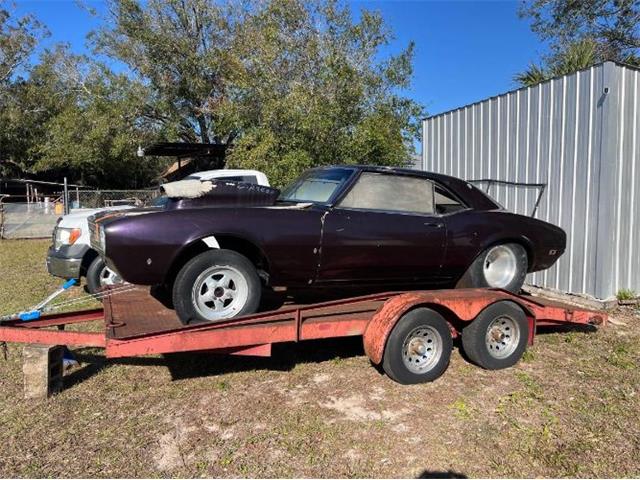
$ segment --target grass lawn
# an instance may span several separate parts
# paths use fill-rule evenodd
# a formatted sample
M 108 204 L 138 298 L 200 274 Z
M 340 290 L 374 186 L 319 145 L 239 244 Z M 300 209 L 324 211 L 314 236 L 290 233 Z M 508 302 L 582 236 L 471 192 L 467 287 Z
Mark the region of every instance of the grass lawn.
M 440 475 L 531 477 L 636 477 L 640 475 L 640 313 L 629 306 L 612 314 L 626 325 L 612 325 L 591 334 L 577 331 L 542 334 L 516 367 L 491 373 L 469 364 L 455 350 L 449 370 L 434 384 L 399 386 L 370 366 L 359 339 L 277 346 L 272 359 L 233 358 L 199 354 L 106 361 L 97 349 L 76 349 L 83 366 L 67 376 L 65 391 L 46 401 L 26 401 L 22 397 L 21 347 L 9 345 L 7 361 L 0 359 L 0 477 L 189 477 L 193 476 L 316 477 L 421 477 L 440 471 Z M 62 282 L 47 275 L 44 261 L 49 241 L 0 241 L 0 316 L 36 304 Z

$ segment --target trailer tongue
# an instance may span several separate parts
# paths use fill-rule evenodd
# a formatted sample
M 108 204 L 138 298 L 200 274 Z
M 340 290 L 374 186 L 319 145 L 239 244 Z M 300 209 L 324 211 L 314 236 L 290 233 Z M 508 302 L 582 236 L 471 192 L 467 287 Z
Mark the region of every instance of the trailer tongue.
M 473 362 L 487 369 L 505 368 L 514 364 L 520 359 L 527 345 L 532 345 L 537 327 L 552 325 L 604 325 L 607 319 L 606 314 L 552 301 L 539 297 L 515 295 L 502 290 L 468 289 L 398 292 L 384 293 L 303 305 L 286 303 L 276 309 L 220 322 L 183 326 L 173 310 L 167 308 L 143 288 L 135 288 L 113 296 L 105 295 L 101 309 L 41 316 L 33 321 L 11 320 L 0 325 L 0 341 L 32 344 L 101 347 L 108 358 L 128 357 L 179 352 L 202 351 L 239 355 L 270 356 L 272 344 L 362 335 L 366 353 L 374 364 L 381 364 L 388 376 L 401 383 L 417 383 L 435 380 L 447 369 L 454 337 L 462 337 L 462 347 Z M 103 320 L 105 329 L 95 332 L 65 330 L 65 326 Z

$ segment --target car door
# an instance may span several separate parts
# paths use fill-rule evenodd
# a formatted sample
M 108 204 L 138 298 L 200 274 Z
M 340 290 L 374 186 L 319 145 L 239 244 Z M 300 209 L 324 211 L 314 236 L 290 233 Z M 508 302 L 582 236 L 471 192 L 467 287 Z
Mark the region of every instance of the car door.
M 342 282 L 404 284 L 429 284 L 438 282 L 446 245 L 446 227 L 434 210 L 433 184 L 428 179 L 415 176 L 369 172 L 363 172 L 349 191 L 325 216 L 321 244 L 320 264 L 317 284 L 333 284 Z

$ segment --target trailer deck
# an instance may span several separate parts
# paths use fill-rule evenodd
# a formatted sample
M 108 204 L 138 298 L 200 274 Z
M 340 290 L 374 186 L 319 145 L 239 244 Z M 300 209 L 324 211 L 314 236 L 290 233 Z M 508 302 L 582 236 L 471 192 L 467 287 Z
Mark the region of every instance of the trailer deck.
M 270 356 L 272 344 L 351 336 L 362 336 L 366 353 L 375 364 L 382 363 L 391 333 L 408 313 L 416 309 L 425 309 L 439 317 L 452 338 L 461 336 L 463 329 L 481 315 L 490 305 L 518 305 L 527 319 L 528 331 L 522 333 L 530 346 L 533 342 L 537 327 L 545 325 L 602 325 L 606 323 L 606 313 L 582 309 L 540 297 L 515 295 L 502 290 L 470 289 L 398 292 L 390 292 L 308 304 L 295 304 L 285 300 L 274 309 L 215 323 L 203 323 L 185 326 L 181 324 L 175 312 L 165 306 L 145 289 L 137 288 L 120 294 L 105 297 L 102 309 L 42 316 L 39 320 L 27 321 L 14 320 L 0 325 L 0 341 L 33 344 L 100 347 L 105 349 L 106 357 L 111 358 L 193 351 L 212 351 L 218 353 L 242 355 Z M 65 330 L 65 326 L 103 320 L 105 326 L 102 331 Z

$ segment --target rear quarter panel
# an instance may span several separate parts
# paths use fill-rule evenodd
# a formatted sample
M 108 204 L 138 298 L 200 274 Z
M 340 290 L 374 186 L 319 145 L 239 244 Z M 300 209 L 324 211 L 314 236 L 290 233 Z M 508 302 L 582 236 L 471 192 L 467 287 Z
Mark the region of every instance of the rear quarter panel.
M 444 217 L 447 227 L 447 249 L 444 262 L 444 274 L 452 280 L 457 280 L 480 253 L 489 247 L 500 243 L 513 242 L 522 244 L 527 250 L 529 258 L 529 271 L 533 271 L 548 268 L 559 258 L 564 251 L 566 243 L 566 233 L 558 227 L 534 218 L 519 215 L 503 210 L 480 211 L 472 210 L 467 210 Z M 553 250 L 557 251 L 553 256 L 548 253 Z

